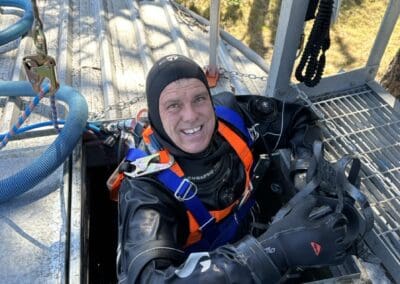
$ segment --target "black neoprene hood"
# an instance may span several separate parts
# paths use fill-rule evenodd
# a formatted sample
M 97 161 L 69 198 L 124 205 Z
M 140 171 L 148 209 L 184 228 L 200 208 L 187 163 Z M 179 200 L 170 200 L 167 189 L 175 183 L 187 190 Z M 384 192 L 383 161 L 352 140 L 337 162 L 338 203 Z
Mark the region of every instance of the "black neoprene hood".
M 173 54 L 163 57 L 156 62 L 148 73 L 146 83 L 146 92 L 149 118 L 153 129 L 159 141 L 159 142 L 171 150 L 178 148 L 170 139 L 163 128 L 159 112 L 159 104 L 160 94 L 167 85 L 174 81 L 185 78 L 196 78 L 203 82 L 207 89 L 210 95 L 210 92 L 206 76 L 200 66 L 192 60 L 182 55 Z

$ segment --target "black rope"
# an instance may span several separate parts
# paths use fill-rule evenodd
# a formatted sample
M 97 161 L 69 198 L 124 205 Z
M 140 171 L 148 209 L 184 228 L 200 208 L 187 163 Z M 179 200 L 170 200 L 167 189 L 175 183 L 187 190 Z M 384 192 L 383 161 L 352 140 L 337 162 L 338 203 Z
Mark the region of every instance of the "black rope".
M 329 29 L 333 6 L 333 0 L 321 0 L 319 6 L 318 12 L 312 29 L 309 38 L 298 66 L 295 73 L 295 76 L 298 81 L 302 82 L 309 87 L 313 87 L 319 83 L 325 66 L 326 61 L 325 52 L 330 48 L 330 42 Z M 303 74 L 305 68 L 305 76 Z

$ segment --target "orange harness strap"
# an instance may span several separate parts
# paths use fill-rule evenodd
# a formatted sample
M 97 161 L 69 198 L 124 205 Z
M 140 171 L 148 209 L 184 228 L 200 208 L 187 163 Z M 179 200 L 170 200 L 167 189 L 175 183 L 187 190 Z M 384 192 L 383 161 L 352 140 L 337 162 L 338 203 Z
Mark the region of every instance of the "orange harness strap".
M 218 121 L 218 130 L 220 134 L 224 137 L 235 151 L 241 160 L 245 168 L 246 176 L 246 184 L 245 186 L 246 190 L 249 190 L 250 180 L 250 172 L 253 162 L 253 157 L 252 153 L 247 144 L 238 134 L 231 129 L 224 123 L 222 121 Z
M 200 231 L 199 226 L 196 220 L 190 212 L 188 209 L 187 211 L 186 211 L 189 222 L 189 235 L 187 240 L 185 246 L 186 247 L 200 240 L 202 236 L 201 229 Z M 209 211 L 209 212 L 215 219 L 217 223 L 229 215 L 233 209 L 238 203 L 238 201 L 236 201 L 229 206 L 224 209 L 220 210 Z

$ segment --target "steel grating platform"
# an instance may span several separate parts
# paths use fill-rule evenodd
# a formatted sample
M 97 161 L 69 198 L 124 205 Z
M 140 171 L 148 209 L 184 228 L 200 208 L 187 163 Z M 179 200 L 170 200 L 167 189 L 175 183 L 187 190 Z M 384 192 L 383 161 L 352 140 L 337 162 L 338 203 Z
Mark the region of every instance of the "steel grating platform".
M 320 95 L 312 99 L 315 106 L 323 115 L 322 121 L 328 126 L 324 136 L 326 157 L 330 160 L 336 160 L 346 154 L 353 154 L 359 157 L 362 163 L 361 174 L 361 189 L 369 199 L 375 215 L 375 223 L 373 231 L 366 236 L 367 243 L 375 254 L 381 258 L 383 264 L 390 272 L 396 283 L 400 281 L 400 145 L 400 115 L 375 92 L 367 85 L 337 92 Z

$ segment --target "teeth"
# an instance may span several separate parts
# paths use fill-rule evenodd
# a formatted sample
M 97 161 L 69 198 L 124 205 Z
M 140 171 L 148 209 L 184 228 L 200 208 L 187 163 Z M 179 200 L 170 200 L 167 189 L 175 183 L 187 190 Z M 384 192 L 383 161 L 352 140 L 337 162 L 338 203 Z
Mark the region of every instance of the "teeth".
M 199 127 L 195 127 L 197 128 L 183 130 L 184 133 L 187 134 L 193 134 L 199 131 L 200 131 L 201 127 L 200 125 Z

